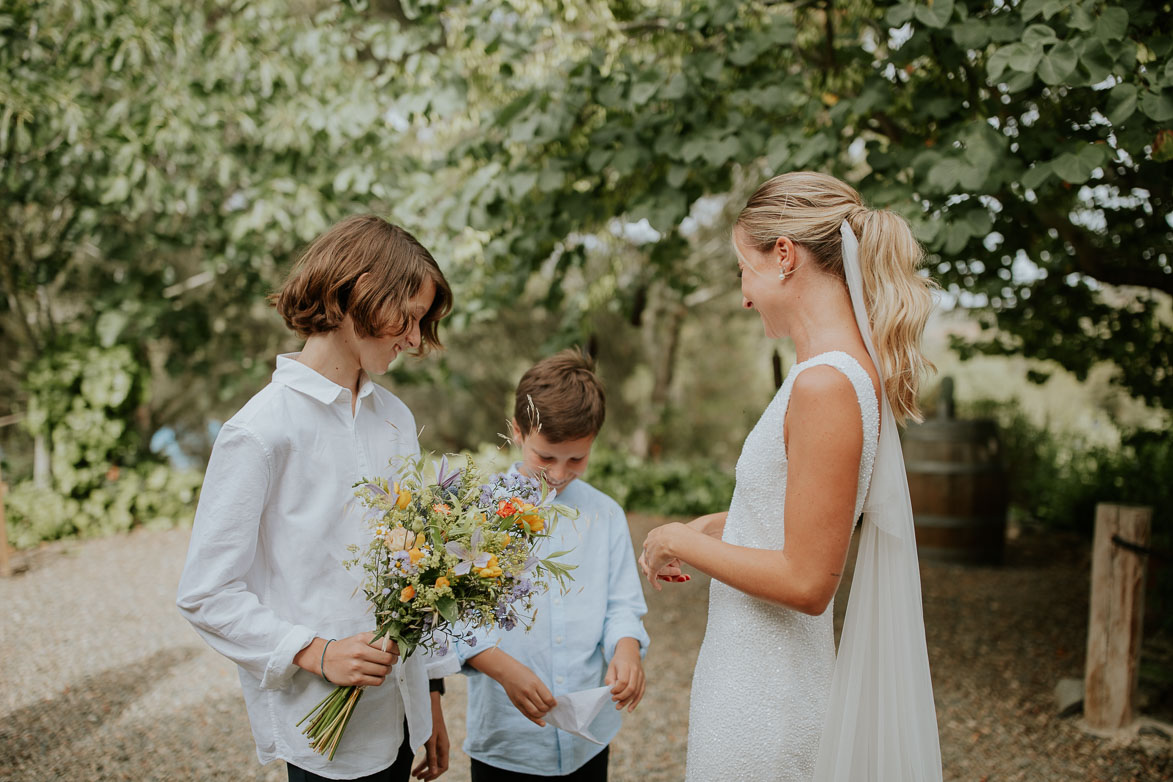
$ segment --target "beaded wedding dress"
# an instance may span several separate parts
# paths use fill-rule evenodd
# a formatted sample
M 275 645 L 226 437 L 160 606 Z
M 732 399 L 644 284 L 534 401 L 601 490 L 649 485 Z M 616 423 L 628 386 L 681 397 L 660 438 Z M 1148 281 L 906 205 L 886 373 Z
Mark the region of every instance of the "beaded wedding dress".
M 813 777 L 836 665 L 831 604 L 820 616 L 811 616 L 751 597 L 714 579 L 711 583 L 708 621 L 692 684 L 687 762 L 687 782 L 718 782 L 722 780 L 785 782 L 809 782 Z M 863 436 L 854 518 L 858 519 L 864 506 L 878 445 L 880 410 L 871 377 L 854 358 L 844 352 L 828 352 L 796 364 L 746 440 L 736 467 L 736 484 L 722 539 L 737 546 L 779 550 L 783 548 L 787 461 L 783 432 L 791 392 L 796 377 L 811 366 L 828 365 L 843 373 L 853 385 L 859 404 Z

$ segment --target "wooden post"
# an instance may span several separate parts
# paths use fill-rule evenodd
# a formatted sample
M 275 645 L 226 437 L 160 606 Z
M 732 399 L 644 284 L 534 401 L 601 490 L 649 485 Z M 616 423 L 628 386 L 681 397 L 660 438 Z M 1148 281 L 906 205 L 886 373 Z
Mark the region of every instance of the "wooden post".
M 1145 571 L 1151 528 L 1152 508 L 1106 504 L 1097 504 L 1092 560 L 1088 639 L 1085 684 L 1084 720 L 1089 728 L 1099 731 L 1115 731 L 1126 727 L 1133 722 L 1141 646 Z

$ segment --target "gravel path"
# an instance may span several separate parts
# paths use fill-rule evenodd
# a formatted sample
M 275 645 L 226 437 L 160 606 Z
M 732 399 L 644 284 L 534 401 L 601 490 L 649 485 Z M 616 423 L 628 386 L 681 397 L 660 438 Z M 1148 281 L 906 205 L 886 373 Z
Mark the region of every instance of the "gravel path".
M 209 650 L 172 606 L 189 532 L 181 529 L 51 545 L 16 560 L 28 569 L 0 583 L 3 622 L 0 626 L 0 780 L 285 780 L 282 764 L 258 766 L 233 665 Z M 1057 782 L 1173 779 L 1173 742 L 1159 723 L 1123 740 L 1094 738 L 1080 730 L 1077 718 L 1056 716 L 1051 689 L 1061 677 L 1081 677 L 1086 633 L 1087 547 L 1019 541 L 1011 544 L 1007 565 L 998 569 L 925 564 L 923 573 L 926 615 L 946 780 Z M 649 693 L 613 745 L 611 778 L 617 782 L 675 782 L 682 779 L 690 674 L 703 633 L 708 591 L 702 576 L 685 585 L 649 593 Z M 450 734 L 458 745 L 464 734 L 464 682 L 453 676 L 445 700 Z M 455 747 L 448 781 L 468 780 L 467 758 Z M 658 520 L 635 516 L 632 537 L 638 542 Z M 838 604 L 840 617 L 847 593 L 842 590 Z

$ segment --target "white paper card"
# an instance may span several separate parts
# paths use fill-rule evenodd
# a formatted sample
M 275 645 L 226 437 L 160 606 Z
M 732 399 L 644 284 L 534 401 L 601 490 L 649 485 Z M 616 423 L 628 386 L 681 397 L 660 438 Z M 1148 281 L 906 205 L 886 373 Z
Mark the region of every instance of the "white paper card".
M 544 720 L 549 724 L 597 744 L 602 745 L 606 743 L 593 736 L 587 729 L 605 705 L 612 705 L 610 687 L 603 686 L 558 696 L 557 705 L 544 716 Z

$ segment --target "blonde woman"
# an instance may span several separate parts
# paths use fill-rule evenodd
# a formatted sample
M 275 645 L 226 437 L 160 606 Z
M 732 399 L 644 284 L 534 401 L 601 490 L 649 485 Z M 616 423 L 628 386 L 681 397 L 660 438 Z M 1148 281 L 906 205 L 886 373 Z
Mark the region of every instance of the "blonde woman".
M 798 361 L 746 440 L 736 468 L 736 489 L 728 511 L 654 529 L 646 539 L 640 565 L 651 584 L 682 582 L 682 562 L 712 575 L 708 624 L 693 680 L 687 770 L 689 782 L 721 780 L 916 782 L 941 779 L 941 763 L 925 642 L 915 543 L 897 425 L 919 417 L 916 392 L 927 363 L 918 344 L 932 304 L 930 281 L 916 272 L 923 255 L 906 222 L 894 213 L 866 208 L 855 190 L 831 176 L 800 171 L 769 179 L 749 200 L 732 229 L 745 308 L 757 310 L 768 337 L 793 339 Z M 864 514 L 855 574 L 838 656 L 833 641 L 832 600 L 841 579 L 854 525 Z

